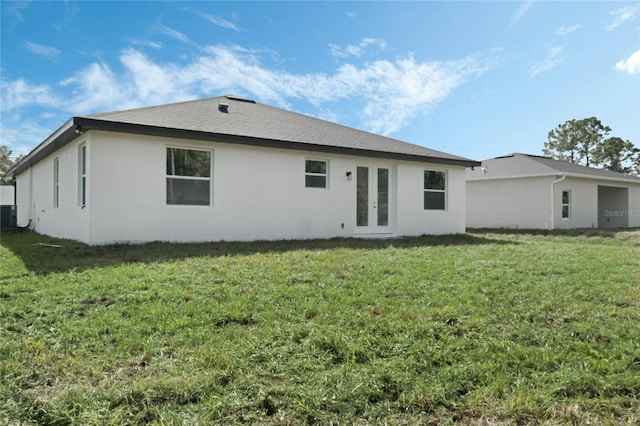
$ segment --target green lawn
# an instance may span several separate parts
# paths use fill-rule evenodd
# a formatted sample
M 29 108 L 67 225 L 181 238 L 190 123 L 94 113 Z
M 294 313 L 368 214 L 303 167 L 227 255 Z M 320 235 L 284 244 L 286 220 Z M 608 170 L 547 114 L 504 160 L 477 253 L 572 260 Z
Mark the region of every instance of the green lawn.
M 477 231 L 466 235 L 385 240 L 344 239 L 298 242 L 124 245 L 93 247 L 25 232 L 3 233 L 0 251 L 0 424 L 354 424 L 638 424 L 640 420 L 640 232 L 505 233 Z

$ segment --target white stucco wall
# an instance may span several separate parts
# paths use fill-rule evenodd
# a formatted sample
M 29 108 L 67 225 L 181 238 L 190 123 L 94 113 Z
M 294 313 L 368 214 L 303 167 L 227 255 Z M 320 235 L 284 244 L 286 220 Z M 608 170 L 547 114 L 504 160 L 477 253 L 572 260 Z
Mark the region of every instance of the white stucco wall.
M 373 159 L 341 155 L 216 143 L 90 131 L 18 177 L 20 224 L 25 225 L 32 216 L 36 231 L 55 236 L 75 239 L 91 244 L 104 244 L 120 242 L 174 241 L 179 242 L 233 240 L 296 239 L 347 237 L 357 235 L 355 222 L 356 190 L 355 172 L 358 165 L 377 165 L 391 169 L 392 208 L 390 236 L 432 234 L 461 233 L 465 231 L 464 168 L 411 162 Z M 166 204 L 166 150 L 168 146 L 211 150 L 213 165 L 212 206 L 175 206 Z M 448 171 L 447 211 L 436 212 L 423 210 L 423 174 L 425 169 Z M 304 188 L 305 159 L 320 159 L 329 161 L 328 189 Z M 78 206 L 78 146 L 83 140 L 88 145 L 88 205 L 83 209 Z M 60 207 L 53 210 L 53 160 L 56 156 L 60 159 L 61 181 Z M 29 173 L 33 174 L 33 197 L 36 207 L 30 215 L 25 213 L 28 208 Z M 348 170 L 354 176 L 351 181 L 345 176 Z
M 39 162 L 16 177 L 16 184 L 18 216 L 18 226 L 27 226 L 31 219 L 31 228 L 36 231 L 47 235 L 84 241 L 89 241 L 89 218 L 88 211 L 79 207 L 78 202 L 78 146 L 85 142 L 90 152 L 90 143 L 88 138 L 81 138 L 67 145 L 52 155 Z M 59 199 L 58 208 L 54 207 L 54 168 L 53 164 L 56 157 L 59 161 Z
M 467 226 L 471 228 L 550 229 L 599 228 L 599 224 L 598 197 L 598 186 L 628 188 L 628 207 L 625 211 L 629 227 L 640 227 L 640 184 L 567 176 L 564 180 L 553 184 L 553 221 L 550 214 L 552 202 L 550 196 L 552 184 L 557 177 L 546 176 L 521 178 L 474 180 L 467 181 L 467 218 Z M 562 217 L 562 191 L 570 191 L 570 214 L 568 219 Z M 618 204 L 612 204 L 612 209 L 621 209 Z
M 3 205 L 13 205 L 14 203 L 14 187 L 11 185 L 0 185 L 0 204 Z
M 547 229 L 551 226 L 550 221 L 551 201 L 549 193 L 553 177 L 535 177 L 531 178 L 497 179 L 476 181 L 470 180 L 466 182 L 466 219 L 467 227 L 474 228 Z

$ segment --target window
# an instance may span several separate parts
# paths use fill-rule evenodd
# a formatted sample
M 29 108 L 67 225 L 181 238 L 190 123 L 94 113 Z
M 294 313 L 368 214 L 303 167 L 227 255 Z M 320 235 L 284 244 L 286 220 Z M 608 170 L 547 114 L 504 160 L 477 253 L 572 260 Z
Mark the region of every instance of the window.
M 327 161 L 323 160 L 306 160 L 305 165 L 305 187 L 310 188 L 327 188 L 327 171 L 328 167 Z
M 562 219 L 569 219 L 570 217 L 570 191 L 562 191 Z
M 53 207 L 58 209 L 59 205 L 59 158 L 55 158 L 53 164 Z
M 79 146 L 78 180 L 79 185 L 78 192 L 78 203 L 80 207 L 85 207 L 87 200 L 87 152 L 86 143 Z
M 440 171 L 428 171 L 424 171 L 424 210 L 445 210 L 446 200 L 446 172 Z
M 174 148 L 168 147 L 166 153 L 166 196 L 167 204 L 172 205 L 189 205 L 206 206 L 210 205 L 211 193 L 211 151 Z

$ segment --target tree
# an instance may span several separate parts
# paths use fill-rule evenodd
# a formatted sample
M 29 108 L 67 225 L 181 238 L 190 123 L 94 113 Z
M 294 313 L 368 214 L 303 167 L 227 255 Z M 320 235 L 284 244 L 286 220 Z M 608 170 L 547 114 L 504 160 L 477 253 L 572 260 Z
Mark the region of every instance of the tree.
M 564 123 L 559 125 L 548 133 L 548 140 L 545 142 L 543 151 L 544 155 L 574 163 L 590 166 L 594 154 L 598 149 L 604 138 L 611 130 L 608 126 L 604 126 L 596 117 L 592 117 L 579 120 L 569 120 Z
M 633 172 L 638 168 L 639 164 L 634 164 L 640 160 L 640 149 L 636 148 L 629 140 L 624 140 L 618 137 L 610 137 L 599 144 L 596 151 L 593 156 L 593 162 L 609 170 L 628 174 Z
M 2 145 L 4 146 L 0 146 L 0 184 L 5 185 L 9 185 L 13 182 L 5 176 L 6 173 L 19 159 L 12 158 L 12 151 L 7 148 L 9 147 Z

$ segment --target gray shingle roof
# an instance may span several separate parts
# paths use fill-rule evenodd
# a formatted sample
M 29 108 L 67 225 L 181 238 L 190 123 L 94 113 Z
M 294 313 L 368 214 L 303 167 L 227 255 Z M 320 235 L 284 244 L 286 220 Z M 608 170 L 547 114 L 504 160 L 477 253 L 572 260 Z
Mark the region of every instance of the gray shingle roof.
M 479 180 L 522 177 L 544 176 L 557 175 L 570 175 L 593 179 L 598 178 L 610 180 L 616 180 L 640 183 L 640 177 L 615 172 L 571 163 L 566 161 L 558 160 L 540 156 L 517 153 L 486 160 L 482 162 L 482 167 L 487 169 L 484 173 L 481 168 L 477 168 L 473 171 L 467 169 L 467 180 Z
M 254 101 L 230 96 L 212 98 L 133 109 L 95 114 L 71 118 L 8 171 L 7 175 L 14 176 L 78 137 L 79 133 L 94 129 L 98 130 L 231 143 L 323 152 L 464 166 L 479 166 L 479 162 L 473 160 L 348 127 L 327 121 L 258 103 Z M 229 108 L 220 108 L 221 103 Z
M 393 159 L 404 156 L 415 161 L 430 161 L 468 166 L 479 163 L 469 159 L 352 128 L 305 115 L 284 110 L 252 101 L 231 96 L 223 96 L 205 99 L 130 110 L 110 112 L 79 117 L 80 121 L 84 119 L 121 124 L 137 125 L 145 128 L 170 129 L 196 133 L 205 138 L 205 134 L 214 135 L 225 135 L 245 138 L 265 146 L 273 145 L 281 148 L 308 149 L 331 152 L 335 150 L 344 153 L 353 150 L 355 154 L 385 157 L 392 153 Z M 220 111 L 220 104 L 228 105 L 227 112 Z M 234 138 L 235 142 L 242 143 L 242 139 Z

